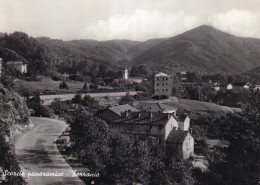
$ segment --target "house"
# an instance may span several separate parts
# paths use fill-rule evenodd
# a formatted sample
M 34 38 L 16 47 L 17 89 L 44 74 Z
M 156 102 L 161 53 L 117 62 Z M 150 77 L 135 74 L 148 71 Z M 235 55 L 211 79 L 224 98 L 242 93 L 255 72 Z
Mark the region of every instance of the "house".
M 120 114 L 127 112 L 125 111 L 132 112 L 139 112 L 139 110 L 132 106 L 128 104 L 123 104 L 125 105 L 119 105 L 107 108 L 104 110 L 97 113 L 96 116 L 100 118 L 101 119 L 106 120 L 111 119 L 118 118 L 122 115 Z
M 144 79 L 143 77 L 129 77 L 129 73 L 127 68 L 123 68 L 122 73 L 122 78 L 123 80 L 127 80 L 127 82 L 129 82 L 131 84 L 137 83 L 137 84 L 141 83 Z
M 231 89 L 236 90 L 242 90 L 249 89 L 250 85 L 249 83 L 244 83 L 239 82 L 232 84 L 233 86 L 233 88 Z
M 213 139 L 207 139 L 205 140 L 207 144 L 209 147 L 210 148 L 212 149 L 213 148 L 216 146 L 218 147 L 225 148 L 229 146 L 231 144 L 229 142 L 225 140 Z
M 182 159 L 187 159 L 190 157 L 194 156 L 194 139 L 191 134 L 187 131 L 177 130 L 172 130 L 169 135 L 166 141 L 166 155 L 170 156 L 174 156 L 176 158 Z
M 153 112 L 157 112 L 168 113 L 172 114 L 176 116 L 176 115 L 178 108 L 173 107 L 159 102 L 147 102 L 143 101 L 145 102 L 140 102 L 134 107 L 141 111 Z
M 260 90 L 260 85 L 255 85 L 254 90 L 255 91 Z
M 3 59 L 1 57 L 0 60 L 0 79 L 2 75 L 2 63 Z
M 179 73 L 180 75 L 179 74 L 181 82 L 187 82 L 187 75 L 186 71 L 182 71 Z
M 251 85 L 248 81 L 244 86 L 244 89 L 250 89 Z
M 15 69 L 22 74 L 27 73 L 27 64 L 23 62 L 19 61 L 9 61 L 6 63 L 8 67 L 9 65 L 10 67 Z
M 233 89 L 233 85 L 232 84 L 228 84 L 226 87 L 227 90 L 232 90 Z
M 220 91 L 220 85 L 217 83 L 215 83 L 213 87 L 214 91 L 216 91 L 216 92 Z
M 171 93 L 172 86 L 171 81 L 171 76 L 165 73 L 161 72 L 160 72 L 154 75 L 154 96 L 165 96 L 170 97 Z
M 143 77 L 129 77 L 128 79 L 128 83 L 129 82 L 132 84 L 136 83 L 137 84 L 141 83 L 144 79 Z
M 172 130 L 176 131 L 189 132 L 189 118 L 184 122 L 179 121 L 178 119 L 170 114 L 166 114 L 161 112 L 139 112 L 125 111 L 125 113 L 122 113 L 121 116 L 117 116 L 113 118 L 106 117 L 106 121 L 109 126 L 111 131 L 123 134 L 128 136 L 133 139 L 144 141 L 152 148 L 152 152 L 157 155 L 161 156 L 165 154 L 166 142 Z M 194 150 L 194 146 L 190 146 L 190 150 Z

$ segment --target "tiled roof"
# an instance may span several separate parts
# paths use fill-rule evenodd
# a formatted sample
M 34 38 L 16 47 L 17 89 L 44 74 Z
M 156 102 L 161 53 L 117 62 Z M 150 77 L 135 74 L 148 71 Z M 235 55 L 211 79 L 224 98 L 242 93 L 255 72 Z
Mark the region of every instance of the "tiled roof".
M 183 143 L 183 142 L 185 139 L 188 133 L 188 131 L 174 130 L 172 130 L 169 135 L 166 141 L 168 143 L 175 143 L 180 144 L 178 143 Z
M 130 124 L 140 124 L 157 125 L 162 125 L 164 126 L 168 121 L 168 114 L 158 113 L 159 112 L 154 113 L 148 112 L 128 112 L 127 115 L 125 114 L 118 118 L 111 119 L 107 120 L 112 123 Z
M 158 77 L 163 76 L 167 77 L 171 76 L 167 74 L 162 72 L 160 72 L 156 74 L 153 76 Z
M 143 102 L 139 102 L 136 107 L 137 109 L 141 109 L 152 112 L 159 112 L 170 111 L 174 111 L 178 109 L 176 108 L 165 104 L 158 102 L 160 103 L 155 103 Z
M 108 108 L 108 109 L 115 113 L 119 115 L 121 115 L 122 112 L 129 111 L 129 110 L 133 112 L 137 112 L 140 110 L 137 110 L 137 109 L 133 107 L 128 104 L 126 104 L 122 105 L 115 106 Z

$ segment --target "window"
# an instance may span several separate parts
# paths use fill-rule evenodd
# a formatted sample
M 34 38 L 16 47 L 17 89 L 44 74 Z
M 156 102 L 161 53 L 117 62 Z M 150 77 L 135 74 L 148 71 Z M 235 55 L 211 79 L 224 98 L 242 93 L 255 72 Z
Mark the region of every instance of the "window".
M 164 93 L 164 89 L 162 89 L 163 91 Z
M 159 89 L 156 90 L 159 91 Z
M 163 79 L 164 81 L 164 78 Z
M 168 89 L 165 90 L 168 91 Z
M 168 80 L 168 78 L 165 78 L 165 80 Z
M 159 86 L 159 83 L 157 83 L 157 86 Z
M 168 85 L 168 83 L 165 84 Z
M 163 85 L 164 87 L 164 82 Z
M 159 80 L 159 78 L 156 79 Z
M 158 143 L 161 144 L 161 138 L 158 138 Z

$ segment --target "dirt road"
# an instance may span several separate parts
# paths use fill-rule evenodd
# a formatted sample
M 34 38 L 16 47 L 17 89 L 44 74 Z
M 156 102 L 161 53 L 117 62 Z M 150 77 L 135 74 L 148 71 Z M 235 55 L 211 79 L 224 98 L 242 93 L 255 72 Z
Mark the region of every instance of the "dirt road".
M 17 139 L 15 143 L 15 151 L 18 157 L 21 169 L 25 174 L 26 179 L 30 185 L 84 185 L 83 181 L 82 181 L 77 177 L 73 177 L 73 173 L 71 168 L 67 162 L 64 159 L 59 152 L 55 143 L 57 137 L 66 129 L 67 125 L 63 122 L 58 120 L 43 118 L 32 118 L 32 122 L 34 123 L 35 127 L 34 129 L 27 132 Z M 32 173 L 39 173 L 35 176 L 29 176 L 34 174 Z

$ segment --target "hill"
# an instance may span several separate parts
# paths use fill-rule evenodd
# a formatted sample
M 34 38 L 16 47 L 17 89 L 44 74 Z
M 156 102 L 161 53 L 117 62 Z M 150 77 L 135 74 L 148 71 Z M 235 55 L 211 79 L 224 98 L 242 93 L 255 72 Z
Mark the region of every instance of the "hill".
M 196 28 L 174 37 L 167 39 L 145 51 L 134 59 L 133 65 L 147 64 L 151 69 L 172 72 L 183 71 L 194 71 L 204 73 L 219 73 L 234 74 L 247 71 L 260 65 L 260 39 L 247 38 L 237 37 L 227 33 L 218 30 L 212 27 L 204 25 Z
M 248 77 L 249 77 L 249 78 L 253 80 L 251 81 L 255 84 L 260 84 L 260 66 L 258 67 L 257 67 L 244 73 L 241 74 Z

